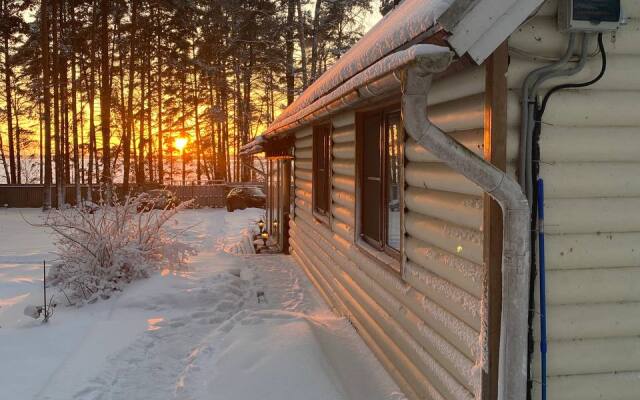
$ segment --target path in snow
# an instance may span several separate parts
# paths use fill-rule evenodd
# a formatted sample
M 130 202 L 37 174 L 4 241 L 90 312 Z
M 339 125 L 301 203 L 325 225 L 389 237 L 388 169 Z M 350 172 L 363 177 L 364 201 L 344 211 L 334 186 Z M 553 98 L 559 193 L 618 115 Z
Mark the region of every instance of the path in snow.
M 0 342 L 16 345 L 6 352 L 0 345 L 0 387 L 9 387 L 10 399 L 63 400 L 105 400 L 182 399 L 187 400 L 374 399 L 399 399 L 404 398 L 349 324 L 331 313 L 290 257 L 282 255 L 240 255 L 235 253 L 247 251 L 249 226 L 263 212 L 258 210 L 230 213 L 219 210 L 188 210 L 181 213 L 175 222 L 176 228 L 197 224 L 187 233 L 188 239 L 200 246 L 200 253 L 192 259 L 187 272 L 154 277 L 132 284 L 120 297 L 78 309 L 65 309 L 46 327 L 23 321 L 8 329 L 0 329 Z M 4 258 L 15 260 L 20 254 L 3 252 L 0 246 L 0 268 Z M 30 363 L 17 359 L 25 352 L 36 360 Z M 41 341 L 42 337 L 49 345 L 29 346 L 29 341 Z M 257 293 L 264 293 L 264 301 L 258 301 Z M 8 364 L 6 356 L 20 362 Z M 44 366 L 37 364 L 38 357 L 42 357 Z M 3 294 L 0 280 L 0 302 Z

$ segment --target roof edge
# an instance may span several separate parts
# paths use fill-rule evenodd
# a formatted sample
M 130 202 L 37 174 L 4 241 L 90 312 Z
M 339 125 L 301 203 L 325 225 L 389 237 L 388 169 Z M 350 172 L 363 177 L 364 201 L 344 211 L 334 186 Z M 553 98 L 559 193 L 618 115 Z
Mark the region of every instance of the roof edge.
M 400 87 L 401 80 L 397 73 L 399 69 L 403 68 L 409 65 L 417 65 L 424 74 L 437 73 L 444 71 L 450 65 L 454 54 L 446 47 L 429 44 L 418 44 L 390 55 L 377 62 L 352 78 L 335 90 L 321 97 L 296 113 L 273 125 L 263 134 L 241 148 L 241 154 L 254 154 L 263 152 L 268 141 L 274 140 L 291 131 L 306 125 L 315 120 L 339 112 L 356 105 L 370 98 Z

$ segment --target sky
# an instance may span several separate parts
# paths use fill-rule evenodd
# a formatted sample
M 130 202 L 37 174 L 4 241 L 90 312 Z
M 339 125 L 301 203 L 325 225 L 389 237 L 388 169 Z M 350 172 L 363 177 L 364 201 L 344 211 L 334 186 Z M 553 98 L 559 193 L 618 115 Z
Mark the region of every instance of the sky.
M 379 11 L 380 5 L 380 0 L 376 0 L 372 1 L 372 9 L 371 13 L 367 13 L 364 20 L 365 22 L 365 27 L 366 31 L 367 31 L 377 23 L 382 17 L 382 16 Z

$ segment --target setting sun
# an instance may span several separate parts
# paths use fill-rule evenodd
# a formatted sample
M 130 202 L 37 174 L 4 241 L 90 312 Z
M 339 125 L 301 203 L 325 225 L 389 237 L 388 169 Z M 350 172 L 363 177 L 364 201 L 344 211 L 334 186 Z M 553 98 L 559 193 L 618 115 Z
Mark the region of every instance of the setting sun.
M 176 139 L 175 137 L 174 144 L 175 148 L 179 151 L 183 151 L 184 147 L 185 148 L 189 141 L 188 137 L 177 137 Z

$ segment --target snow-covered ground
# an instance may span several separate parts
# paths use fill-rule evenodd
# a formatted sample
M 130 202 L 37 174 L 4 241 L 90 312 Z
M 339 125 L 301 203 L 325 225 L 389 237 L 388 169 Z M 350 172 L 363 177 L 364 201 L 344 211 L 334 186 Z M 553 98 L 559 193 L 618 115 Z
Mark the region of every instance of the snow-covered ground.
M 22 218 L 38 223 L 40 213 L 36 210 L 0 209 L 0 399 L 22 400 L 121 399 L 263 400 L 300 399 L 404 399 L 397 388 L 348 322 L 333 315 L 290 257 L 282 255 L 260 255 L 240 254 L 248 248 L 249 231 L 262 211 L 253 209 L 231 213 L 221 210 L 188 210 L 181 212 L 173 223 L 176 229 L 194 225 L 187 233 L 187 239 L 198 246 L 200 253 L 191 260 L 185 272 L 173 273 L 166 271 L 131 285 L 119 296 L 80 308 L 58 306 L 50 323 L 43 324 L 23 315 L 25 305 L 41 303 L 42 259 L 54 260 L 52 236 L 41 228 L 29 226 Z

